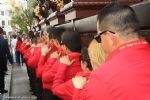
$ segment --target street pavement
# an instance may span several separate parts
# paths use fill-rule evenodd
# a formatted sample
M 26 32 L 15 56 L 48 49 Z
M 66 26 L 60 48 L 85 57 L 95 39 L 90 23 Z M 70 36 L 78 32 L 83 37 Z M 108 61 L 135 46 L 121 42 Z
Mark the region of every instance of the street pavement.
M 8 67 L 7 75 L 5 76 L 5 89 L 8 90 L 8 93 L 5 94 L 0 94 L 0 100 L 8 100 L 8 98 L 7 97 L 9 97 L 10 96 L 10 85 L 11 85 L 11 71 L 12 71 L 12 66 L 11 65 L 6 66 Z M 5 98 L 6 97 L 6 98 Z M 6 99 L 7 98 L 7 99 Z
M 30 91 L 29 80 L 27 75 L 27 71 L 25 66 L 19 66 L 15 65 L 11 68 L 13 69 L 10 69 L 7 76 L 6 77 L 6 89 L 10 91 L 6 94 L 2 95 L 0 95 L 0 100 L 36 100 L 36 97 L 33 95 L 32 94 Z

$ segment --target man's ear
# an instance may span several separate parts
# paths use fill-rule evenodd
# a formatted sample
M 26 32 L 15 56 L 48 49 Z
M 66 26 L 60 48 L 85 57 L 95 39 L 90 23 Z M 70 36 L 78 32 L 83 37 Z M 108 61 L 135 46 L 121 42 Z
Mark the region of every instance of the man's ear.
M 108 32 L 109 35 L 112 42 L 112 45 L 115 45 L 113 46 L 117 45 L 118 41 L 118 34 L 114 34 L 110 32 Z
M 63 44 L 63 48 L 67 51 L 68 49 L 65 44 L 64 46 Z
M 82 62 L 87 66 L 87 62 L 86 61 Z
M 86 70 L 87 69 L 87 65 L 86 61 L 82 61 L 83 64 L 85 65 L 83 69 Z

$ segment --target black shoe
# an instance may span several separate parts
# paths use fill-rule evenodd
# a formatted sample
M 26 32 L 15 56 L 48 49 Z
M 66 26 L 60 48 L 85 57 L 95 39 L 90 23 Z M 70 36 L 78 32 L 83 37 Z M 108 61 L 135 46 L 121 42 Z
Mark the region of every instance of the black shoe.
M 8 92 L 8 90 L 3 89 L 5 90 L 0 90 L 0 93 L 3 94 Z
M 8 75 L 6 72 L 5 75 Z

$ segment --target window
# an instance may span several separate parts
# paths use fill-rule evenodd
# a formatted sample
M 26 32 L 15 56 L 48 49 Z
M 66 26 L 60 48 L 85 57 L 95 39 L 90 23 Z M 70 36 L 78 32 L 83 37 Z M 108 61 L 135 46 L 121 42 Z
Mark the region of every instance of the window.
M 4 11 L 1 11 L 1 15 L 4 16 Z
M 2 21 L 2 27 L 6 26 L 5 25 L 5 21 L 3 19 Z

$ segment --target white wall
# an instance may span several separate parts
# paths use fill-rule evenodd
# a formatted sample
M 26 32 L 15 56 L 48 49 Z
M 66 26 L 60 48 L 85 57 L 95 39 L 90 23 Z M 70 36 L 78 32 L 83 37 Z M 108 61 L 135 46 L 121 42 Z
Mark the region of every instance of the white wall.
M 3 29 L 5 30 L 8 35 L 8 32 L 11 32 L 12 30 L 10 22 L 11 18 L 10 14 L 11 10 L 11 6 L 9 2 L 8 1 L 8 0 L 1 1 L 1 0 L 0 1 L 1 5 L 0 3 L 0 25 L 2 28 L 2 21 L 5 21 L 5 25 Z M 2 15 L 2 12 L 4 12 L 4 15 Z

